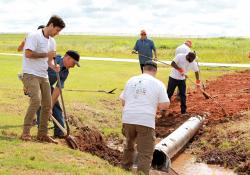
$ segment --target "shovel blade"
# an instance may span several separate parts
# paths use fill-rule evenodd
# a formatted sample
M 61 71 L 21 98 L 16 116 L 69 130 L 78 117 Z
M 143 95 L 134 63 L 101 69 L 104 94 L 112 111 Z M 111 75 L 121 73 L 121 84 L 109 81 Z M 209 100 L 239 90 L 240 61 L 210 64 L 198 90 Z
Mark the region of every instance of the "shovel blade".
M 74 137 L 70 135 L 69 135 L 65 137 L 65 139 L 69 147 L 76 150 L 76 149 L 80 148 L 79 147 Z

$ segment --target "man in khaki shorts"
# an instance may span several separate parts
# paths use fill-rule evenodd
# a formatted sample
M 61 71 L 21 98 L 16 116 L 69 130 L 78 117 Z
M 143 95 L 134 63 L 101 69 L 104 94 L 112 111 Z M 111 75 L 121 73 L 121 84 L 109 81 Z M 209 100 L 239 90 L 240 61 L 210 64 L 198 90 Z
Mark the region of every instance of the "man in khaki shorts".
M 23 132 L 21 136 L 21 139 L 26 141 L 31 139 L 30 130 L 32 126 L 32 122 L 34 118 L 37 111 L 41 104 L 41 118 L 39 127 L 37 135 L 37 138 L 39 141 L 56 143 L 56 141 L 47 135 L 48 133 L 48 121 L 51 114 L 51 109 L 52 105 L 51 98 L 51 91 L 49 82 L 48 77 L 48 66 L 59 73 L 60 68 L 58 65 L 54 65 L 53 59 L 56 54 L 56 45 L 55 41 L 53 37 L 59 34 L 59 33 L 65 26 L 64 22 L 59 16 L 53 15 L 50 19 L 45 28 L 41 29 L 29 34 L 26 38 L 24 47 L 23 64 L 23 80 L 24 86 L 30 99 L 30 103 L 25 116 L 24 121 Z
M 166 92 L 165 85 L 160 81 L 155 78 L 157 71 L 157 64 L 151 61 L 146 61 L 143 70 L 143 75 L 135 76 L 129 79 L 122 94 L 120 96 L 122 103 L 123 107 L 122 120 L 123 124 L 122 131 L 123 134 L 126 138 L 126 144 L 124 148 L 124 152 L 122 165 L 125 170 L 131 170 L 133 163 L 133 159 L 135 152 L 135 143 L 137 143 L 138 159 L 138 172 L 142 172 L 147 175 L 148 175 L 153 154 L 155 141 L 155 118 L 158 107 L 162 111 L 166 111 L 169 106 L 169 100 Z

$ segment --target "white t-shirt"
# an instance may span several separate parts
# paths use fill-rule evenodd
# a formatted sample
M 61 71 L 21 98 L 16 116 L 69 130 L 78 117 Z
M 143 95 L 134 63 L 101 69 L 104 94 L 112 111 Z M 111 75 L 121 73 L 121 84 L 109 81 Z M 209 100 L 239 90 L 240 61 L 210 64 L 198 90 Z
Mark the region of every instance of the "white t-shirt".
M 50 37 L 49 38 L 45 38 L 42 32 L 42 29 L 41 29 L 27 35 L 25 42 L 24 48 L 24 52 L 26 49 L 28 49 L 38 53 L 47 53 L 50 51 L 56 51 L 56 44 L 54 38 Z M 45 78 L 48 78 L 48 72 L 47 74 L 48 64 L 48 58 L 35 58 L 37 59 L 26 58 L 24 53 L 23 56 L 23 73 L 31 74 L 34 75 Z
M 148 74 L 144 73 L 144 74 L 130 78 L 127 83 L 124 90 L 120 96 L 121 99 L 125 100 L 125 105 L 123 109 L 122 118 L 123 123 L 131 124 L 135 124 L 149 127 L 151 128 L 155 128 L 155 117 L 157 109 L 159 103 L 169 102 L 169 99 L 167 95 L 165 87 L 163 83 L 152 76 Z
M 176 48 L 175 56 L 177 56 L 179 54 L 186 54 L 192 51 L 191 50 L 185 43 Z
M 177 64 L 177 66 L 183 69 L 184 70 L 184 74 L 186 74 L 189 70 L 193 70 L 194 72 L 198 72 L 199 70 L 197 63 L 195 60 L 192 62 L 191 63 L 186 60 L 186 54 L 178 54 L 174 59 L 173 61 Z M 170 77 L 171 77 L 178 80 L 184 80 L 185 78 L 185 76 L 182 76 L 179 71 L 174 68 L 173 67 L 170 75 Z

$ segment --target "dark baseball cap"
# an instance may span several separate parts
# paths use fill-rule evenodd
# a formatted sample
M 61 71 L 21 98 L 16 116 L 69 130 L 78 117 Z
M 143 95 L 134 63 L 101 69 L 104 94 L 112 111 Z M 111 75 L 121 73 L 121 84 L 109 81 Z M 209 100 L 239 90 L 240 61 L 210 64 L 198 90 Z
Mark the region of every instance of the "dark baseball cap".
M 75 60 L 75 64 L 79 67 L 80 67 L 79 60 L 80 60 L 80 56 L 77 51 L 72 50 L 68 50 L 66 53 L 66 54 Z

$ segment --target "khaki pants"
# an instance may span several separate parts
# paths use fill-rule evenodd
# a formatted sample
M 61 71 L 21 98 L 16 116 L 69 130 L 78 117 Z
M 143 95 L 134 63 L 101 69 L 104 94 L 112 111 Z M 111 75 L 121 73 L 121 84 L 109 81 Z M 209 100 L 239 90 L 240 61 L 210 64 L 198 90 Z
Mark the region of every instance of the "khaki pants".
M 30 103 L 24 119 L 23 134 L 30 134 L 30 130 L 32 126 L 32 122 L 35 117 L 35 115 L 40 106 L 41 106 L 41 115 L 39 127 L 37 136 L 38 135 L 47 135 L 48 131 L 48 121 L 51 114 L 51 108 L 52 104 L 51 99 L 51 90 L 48 78 L 44 78 L 29 74 L 24 74 L 23 77 L 23 81 L 24 87 L 27 91 L 28 96 L 30 97 Z
M 155 140 L 155 129 L 151 128 L 145 126 L 129 124 L 123 124 L 122 131 L 123 134 L 126 138 L 126 143 L 124 147 L 123 161 L 122 164 L 123 168 L 128 170 L 132 168 L 135 151 L 135 143 L 137 143 L 138 159 L 138 166 L 137 170 L 138 172 L 142 172 L 146 175 L 148 175 L 153 155 Z

